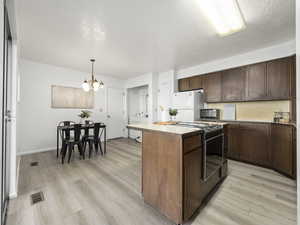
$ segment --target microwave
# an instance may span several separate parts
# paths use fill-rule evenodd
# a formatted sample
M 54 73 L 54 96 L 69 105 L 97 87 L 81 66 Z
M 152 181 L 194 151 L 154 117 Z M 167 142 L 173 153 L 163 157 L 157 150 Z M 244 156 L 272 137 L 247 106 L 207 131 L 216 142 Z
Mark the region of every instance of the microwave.
M 219 120 L 220 118 L 220 110 L 218 109 L 200 109 L 200 118 L 203 119 L 210 119 Z

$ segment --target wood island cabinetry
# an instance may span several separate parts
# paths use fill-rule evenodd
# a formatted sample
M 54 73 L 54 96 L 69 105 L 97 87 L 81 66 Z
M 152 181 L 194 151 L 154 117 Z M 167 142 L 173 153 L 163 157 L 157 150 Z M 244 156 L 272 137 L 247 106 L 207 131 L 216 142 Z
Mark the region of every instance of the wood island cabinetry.
M 225 160 L 222 167 L 206 181 L 202 180 L 203 160 L 202 156 L 203 152 L 202 145 L 201 136 L 199 132 L 194 132 L 181 135 L 149 130 L 143 130 L 142 155 L 142 190 L 144 201 L 160 211 L 165 216 L 177 224 L 180 224 L 189 219 L 201 205 L 204 199 L 227 174 L 227 161 Z

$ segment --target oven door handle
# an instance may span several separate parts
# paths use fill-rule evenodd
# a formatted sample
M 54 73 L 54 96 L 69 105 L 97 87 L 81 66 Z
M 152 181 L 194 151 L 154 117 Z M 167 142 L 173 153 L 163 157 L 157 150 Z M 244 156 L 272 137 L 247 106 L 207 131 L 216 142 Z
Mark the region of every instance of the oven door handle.
M 224 137 L 224 133 L 220 134 L 216 136 L 214 136 L 210 138 L 203 140 L 206 142 L 207 142 L 211 141 L 220 137 Z

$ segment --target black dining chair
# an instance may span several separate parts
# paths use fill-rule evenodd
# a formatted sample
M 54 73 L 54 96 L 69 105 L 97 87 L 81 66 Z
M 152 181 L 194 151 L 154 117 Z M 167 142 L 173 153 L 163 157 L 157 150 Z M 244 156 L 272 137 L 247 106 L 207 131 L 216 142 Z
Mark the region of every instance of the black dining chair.
M 65 130 L 65 131 L 64 133 L 61 129 L 59 132 L 60 132 L 60 136 L 62 141 L 62 144 L 63 145 L 63 141 L 65 139 L 70 139 L 70 130 Z M 64 126 L 68 126 L 73 125 L 76 123 L 73 121 L 60 121 L 58 125 L 59 127 Z M 61 149 L 62 151 L 62 147 L 64 146 L 62 146 Z
M 69 164 L 72 154 L 72 153 L 74 150 L 75 145 L 77 145 L 80 155 L 81 156 L 82 156 L 84 160 L 85 157 L 83 153 L 83 150 L 81 134 L 81 124 L 74 124 L 74 128 L 73 133 L 74 131 L 74 136 L 69 138 L 65 138 L 63 139 L 62 158 L 62 163 L 64 163 L 64 160 L 67 153 L 68 151 L 68 162 Z M 69 128 L 62 131 L 65 132 L 70 132 Z
M 84 134 L 82 139 L 83 145 L 83 149 L 85 149 L 88 142 L 88 137 L 91 136 L 90 133 L 90 128 L 89 126 L 94 124 L 94 122 L 90 120 L 86 120 L 85 123 Z
M 100 129 L 101 123 L 94 123 L 93 135 L 86 135 L 83 139 L 83 153 L 85 156 L 85 152 L 87 144 L 89 145 L 89 157 L 90 159 L 93 148 L 93 144 L 95 146 L 95 150 L 96 154 L 98 153 L 98 149 L 100 146 L 100 151 L 102 156 L 103 154 L 102 148 L 101 146 L 100 133 Z

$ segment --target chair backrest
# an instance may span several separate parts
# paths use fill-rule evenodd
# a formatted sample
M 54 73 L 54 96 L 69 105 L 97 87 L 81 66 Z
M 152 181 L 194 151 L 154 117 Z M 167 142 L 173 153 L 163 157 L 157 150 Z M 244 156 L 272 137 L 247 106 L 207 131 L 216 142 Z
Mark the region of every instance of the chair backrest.
M 100 127 L 101 123 L 95 123 L 94 126 L 94 137 L 96 138 L 100 137 L 99 136 Z
M 90 131 L 89 127 L 85 127 L 84 131 L 84 135 L 87 136 L 89 136 L 89 129 Z M 90 125 L 95 123 L 91 120 L 86 120 L 85 123 L 86 125 Z
M 65 130 L 60 132 L 61 138 L 64 140 L 65 139 L 69 140 L 70 138 L 70 130 Z M 72 121 L 62 121 L 60 122 L 59 122 L 58 126 L 68 126 L 73 125 L 76 123 Z
M 81 124 L 74 124 L 74 139 L 76 142 L 80 141 L 81 131 Z

